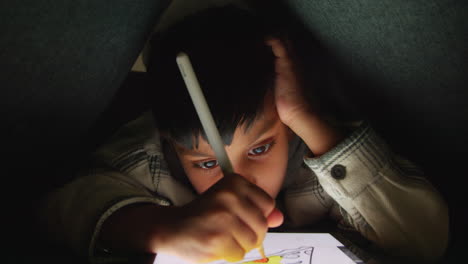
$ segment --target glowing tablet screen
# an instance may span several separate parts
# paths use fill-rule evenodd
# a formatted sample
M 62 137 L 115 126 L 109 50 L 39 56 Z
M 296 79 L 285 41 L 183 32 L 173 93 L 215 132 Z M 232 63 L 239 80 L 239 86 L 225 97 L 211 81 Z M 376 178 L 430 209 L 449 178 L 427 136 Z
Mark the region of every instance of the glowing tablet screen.
M 363 263 L 355 257 L 353 259 L 343 252 L 344 245 L 337 240 L 331 235 L 327 233 L 267 233 L 264 242 L 265 253 L 268 259 L 263 261 L 257 249 L 247 253 L 245 257 L 242 261 L 235 263 L 242 264 L 256 264 L 260 263 L 279 264 L 348 264 Z M 185 264 L 194 263 L 169 255 L 157 254 L 154 264 Z M 231 262 L 221 261 L 210 262 L 209 264 L 226 264 Z

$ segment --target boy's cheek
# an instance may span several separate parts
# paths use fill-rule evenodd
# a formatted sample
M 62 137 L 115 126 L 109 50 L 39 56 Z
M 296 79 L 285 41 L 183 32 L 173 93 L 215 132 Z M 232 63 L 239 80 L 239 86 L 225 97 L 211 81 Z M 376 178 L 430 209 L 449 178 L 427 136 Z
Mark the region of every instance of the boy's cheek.
M 262 171 L 260 172 L 262 181 L 259 183 L 260 187 L 266 191 L 272 198 L 276 198 L 282 186 L 285 179 L 288 161 L 288 155 L 287 142 L 286 144 L 277 149 L 277 154 L 276 152 L 273 159 L 272 159 L 264 166 Z
M 220 173 L 213 173 L 196 168 L 190 165 L 188 165 L 188 166 L 184 164 L 183 166 L 187 176 L 193 187 L 194 187 L 198 194 L 202 194 L 223 177 Z M 218 168 L 216 171 L 219 172 Z

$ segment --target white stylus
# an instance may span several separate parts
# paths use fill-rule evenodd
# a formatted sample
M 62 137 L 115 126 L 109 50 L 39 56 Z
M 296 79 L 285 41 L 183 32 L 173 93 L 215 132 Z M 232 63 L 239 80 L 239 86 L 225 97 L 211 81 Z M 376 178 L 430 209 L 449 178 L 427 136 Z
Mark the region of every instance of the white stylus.
M 189 58 L 187 54 L 182 52 L 177 55 L 176 61 L 191 98 L 207 137 L 208 141 L 215 153 L 219 165 L 224 173 L 232 173 L 233 169 L 228 156 L 224 148 L 224 145 L 209 108 L 196 76 Z
M 176 61 L 189 93 L 205 132 L 209 143 L 214 151 L 219 165 L 224 173 L 234 173 L 233 168 L 228 156 L 224 148 L 224 145 L 209 108 L 189 58 L 187 54 L 182 52 L 177 55 Z M 263 246 L 263 243 L 258 249 L 263 259 L 266 259 Z

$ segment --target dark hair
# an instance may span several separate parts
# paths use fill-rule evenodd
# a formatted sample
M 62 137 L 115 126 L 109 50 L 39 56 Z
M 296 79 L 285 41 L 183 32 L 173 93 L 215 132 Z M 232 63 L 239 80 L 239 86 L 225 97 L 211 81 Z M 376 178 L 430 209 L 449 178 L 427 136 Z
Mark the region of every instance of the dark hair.
M 189 56 L 207 101 L 225 144 L 230 144 L 235 130 L 240 124 L 249 127 L 252 123 L 261 113 L 265 97 L 268 91 L 272 90 L 275 75 L 274 66 L 274 56 L 270 47 L 265 44 L 265 39 L 269 34 L 270 30 L 256 15 L 248 11 L 232 6 L 227 6 L 208 9 L 191 15 L 152 38 L 150 44 L 151 49 L 148 61 L 148 72 L 150 76 L 151 104 L 157 126 L 162 135 L 189 148 L 197 147 L 198 143 L 192 139 L 197 139 L 199 135 L 206 139 L 205 135 L 176 63 L 176 55 L 183 50 Z

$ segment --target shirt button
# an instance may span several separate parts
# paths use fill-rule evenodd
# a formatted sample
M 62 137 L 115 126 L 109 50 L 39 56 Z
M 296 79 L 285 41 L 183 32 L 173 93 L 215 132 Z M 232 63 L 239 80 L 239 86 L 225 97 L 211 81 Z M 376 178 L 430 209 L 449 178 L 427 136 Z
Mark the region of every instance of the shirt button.
M 331 170 L 331 174 L 334 179 L 340 180 L 345 178 L 346 174 L 346 167 L 338 164 L 338 165 L 333 166 Z

